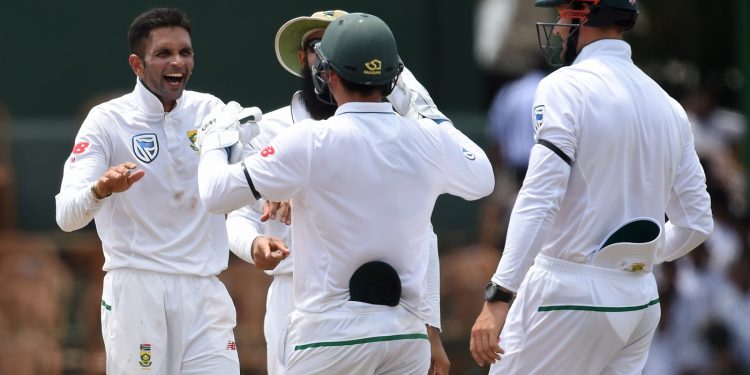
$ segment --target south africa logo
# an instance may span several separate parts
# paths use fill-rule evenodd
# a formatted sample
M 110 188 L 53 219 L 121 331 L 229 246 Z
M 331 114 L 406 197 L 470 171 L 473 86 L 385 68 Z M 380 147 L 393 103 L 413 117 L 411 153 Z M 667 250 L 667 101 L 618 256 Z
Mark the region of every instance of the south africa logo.
M 190 146 L 194 151 L 200 151 L 196 145 L 197 135 L 197 130 L 191 130 L 187 132 L 187 137 L 191 143 Z
M 138 159 L 146 163 L 150 163 L 157 157 L 159 149 L 157 135 L 154 133 L 146 133 L 133 136 L 132 141 L 133 152 Z
M 139 363 L 141 367 L 145 368 L 150 367 L 152 363 L 151 360 L 151 344 L 140 344 L 140 359 Z

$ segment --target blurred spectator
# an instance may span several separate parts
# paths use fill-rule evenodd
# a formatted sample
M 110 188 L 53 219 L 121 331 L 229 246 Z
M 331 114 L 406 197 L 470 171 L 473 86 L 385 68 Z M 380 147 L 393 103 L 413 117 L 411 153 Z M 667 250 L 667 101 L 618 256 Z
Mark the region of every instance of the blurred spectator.
M 705 169 L 707 181 L 707 188 L 711 197 L 711 203 L 714 220 L 714 230 L 711 236 L 705 243 L 706 248 L 709 254 L 709 266 L 716 272 L 726 275 L 728 271 L 729 266 L 737 260 L 741 253 L 743 245 L 743 238 L 740 232 L 740 223 L 736 212 L 731 209 L 733 205 L 730 195 L 729 188 L 721 182 L 715 172 L 715 168 L 708 166 Z
M 498 237 L 502 236 L 516 195 L 522 184 L 528 165 L 530 151 L 534 141 L 533 122 L 532 118 L 534 94 L 539 83 L 549 72 L 540 52 L 534 67 L 519 78 L 507 83 L 498 90 L 491 104 L 488 114 L 487 137 L 490 147 L 488 154 L 495 170 L 495 190 L 492 196 L 486 201 L 480 231 L 480 243 L 488 246 L 502 247 Z
M 708 375 L 732 375 L 747 374 L 747 369 L 739 362 L 737 353 L 734 349 L 733 344 L 736 337 L 731 328 L 721 321 L 712 321 L 706 328 L 700 338 L 707 343 L 709 358 L 711 359 L 700 373 Z
M 494 273 L 496 265 L 500 258 L 500 252 L 495 248 L 478 245 L 470 245 L 441 252 L 440 266 L 441 284 L 441 311 L 443 326 L 442 338 L 444 346 L 451 362 L 451 373 L 464 375 L 479 374 L 486 374 L 486 369 L 482 369 L 475 364 L 468 350 L 466 350 L 474 317 L 480 312 L 481 305 L 476 302 L 483 300 L 483 284 Z
M 704 166 L 712 170 L 715 185 L 726 189 L 729 207 L 735 217 L 739 216 L 747 209 L 746 194 L 746 176 L 740 158 L 746 134 L 746 123 L 745 118 L 741 113 L 716 104 L 716 94 L 708 88 L 702 87 L 688 94 L 683 100 L 693 131 L 696 150 Z
M 721 319 L 727 324 L 727 328 L 736 335 L 736 343 L 734 351 L 742 365 L 750 370 L 750 251 L 746 248 L 741 258 L 732 265 L 729 274 L 731 282 L 728 286 L 714 291 L 717 295 L 717 305 Z
M 70 272 L 59 259 L 56 248 L 53 243 L 38 236 L 27 235 L 9 230 L 5 230 L 0 233 L 0 283 L 3 287 L 3 293 L 0 293 L 0 338 L 0 374 L 50 374 L 62 374 L 64 366 L 63 348 L 61 342 L 66 330 L 65 312 L 72 290 L 72 285 Z
M 534 25 L 536 20 L 544 19 L 546 15 L 553 14 L 550 10 L 532 6 L 527 1 L 513 0 L 480 0 L 475 7 L 474 18 L 475 33 L 474 44 L 474 55 L 478 65 L 488 72 L 502 76 L 521 76 L 529 67 L 534 65 L 541 54 L 536 32 L 530 25 Z

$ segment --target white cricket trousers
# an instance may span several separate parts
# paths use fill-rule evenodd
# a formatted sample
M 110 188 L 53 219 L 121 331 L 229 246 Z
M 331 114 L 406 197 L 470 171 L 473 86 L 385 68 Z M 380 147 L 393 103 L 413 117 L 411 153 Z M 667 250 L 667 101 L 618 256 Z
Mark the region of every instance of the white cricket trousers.
M 375 374 L 404 375 L 426 375 L 430 365 L 430 347 L 424 321 L 420 319 L 400 306 L 395 307 L 375 305 L 352 301 L 347 301 L 343 306 L 321 313 L 312 313 L 296 310 L 290 316 L 284 340 L 283 365 L 287 375 L 371 375 Z
M 650 345 L 661 314 L 656 282 L 652 273 L 639 273 L 598 267 L 564 261 L 539 254 L 526 276 L 511 307 L 500 337 L 500 345 L 505 351 L 500 360 L 491 366 L 490 375 L 509 374 L 526 375 L 545 374 L 606 375 L 630 375 L 641 374 L 646 361 Z
M 283 374 L 279 348 L 281 335 L 288 320 L 289 314 L 294 311 L 293 284 L 292 273 L 273 275 L 273 279 L 267 293 L 266 310 L 264 321 L 264 333 L 266 341 L 267 355 L 267 371 L 269 375 L 279 375 Z
M 108 375 L 132 374 L 165 375 L 239 375 L 239 363 L 233 330 L 236 324 L 236 312 L 229 294 L 221 281 L 215 276 L 176 275 L 131 269 L 116 269 L 107 272 L 104 278 L 101 312 L 102 331 L 106 354 L 106 369 Z

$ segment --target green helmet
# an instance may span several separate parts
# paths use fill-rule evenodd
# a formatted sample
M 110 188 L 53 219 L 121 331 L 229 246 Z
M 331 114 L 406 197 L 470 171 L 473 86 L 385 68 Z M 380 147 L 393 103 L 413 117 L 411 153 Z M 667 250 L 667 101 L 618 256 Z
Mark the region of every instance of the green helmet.
M 585 25 L 596 27 L 614 25 L 622 26 L 626 30 L 632 28 L 636 20 L 639 13 L 637 0 L 535 0 L 534 5 L 538 7 L 554 7 L 560 4 L 571 4 L 571 10 L 579 10 L 582 4 L 590 4 L 588 12 L 578 12 L 582 17 L 577 17 L 573 16 L 572 18 L 580 18 L 582 24 L 584 19 L 586 20 Z
M 388 26 L 379 18 L 373 15 L 362 13 L 353 13 L 337 18 L 327 27 L 319 46 L 319 54 L 318 59 L 323 58 L 322 63 L 329 65 L 331 69 L 344 79 L 351 82 L 367 86 L 378 86 L 390 83 L 395 80 L 402 69 L 403 65 L 399 56 L 394 36 Z

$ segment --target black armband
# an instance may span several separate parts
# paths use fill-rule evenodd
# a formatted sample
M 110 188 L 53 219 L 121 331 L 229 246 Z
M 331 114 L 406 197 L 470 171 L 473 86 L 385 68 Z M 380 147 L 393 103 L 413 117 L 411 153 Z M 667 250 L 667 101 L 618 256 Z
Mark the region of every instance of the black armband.
M 256 200 L 260 199 L 262 197 L 261 195 L 256 189 L 253 183 L 245 164 L 243 160 L 241 164 L 246 180 L 250 188 L 252 193 Z
M 561 150 L 555 145 L 552 143 L 548 141 L 543 139 L 539 139 L 536 143 L 548 148 L 549 149 L 562 159 L 564 162 L 570 166 L 572 162 L 570 158 Z

